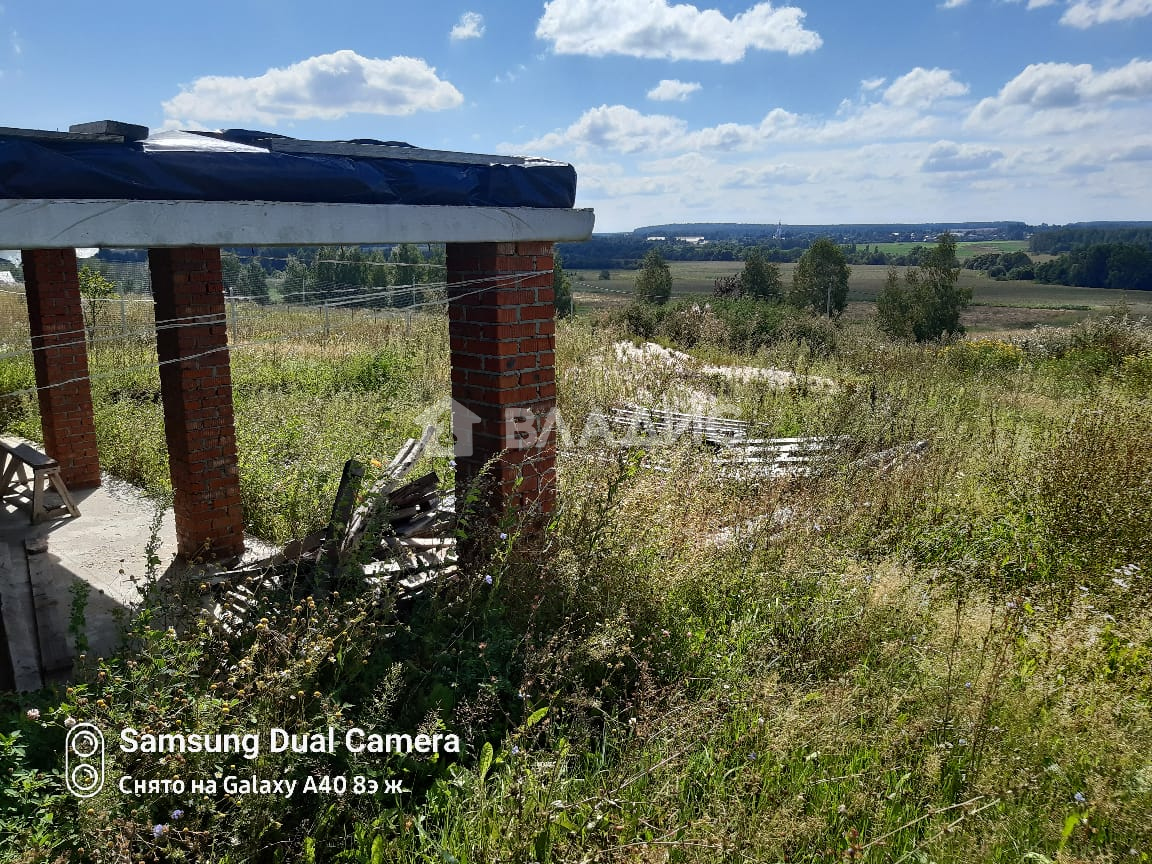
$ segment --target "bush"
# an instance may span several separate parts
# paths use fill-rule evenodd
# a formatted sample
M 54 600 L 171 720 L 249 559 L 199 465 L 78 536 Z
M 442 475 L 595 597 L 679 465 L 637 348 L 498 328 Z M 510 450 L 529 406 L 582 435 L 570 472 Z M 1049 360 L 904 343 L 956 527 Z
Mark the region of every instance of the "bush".
M 825 319 L 818 319 L 788 306 L 763 302 L 749 297 L 736 299 L 713 299 L 702 305 L 694 301 L 677 301 L 662 307 L 645 304 L 635 304 L 609 316 L 609 320 L 623 327 L 630 337 L 647 340 L 666 340 L 684 348 L 702 344 L 725 350 L 753 354 L 764 348 L 783 343 L 805 344 L 814 354 L 828 354 L 834 350 L 839 337 L 837 327 Z
M 895 268 L 890 268 L 885 286 L 877 300 L 876 316 L 881 329 L 893 338 L 912 339 L 921 342 L 962 334 L 965 330 L 960 322 L 960 313 L 971 302 L 972 288 L 961 286 L 958 281 L 961 268 L 956 257 L 956 242 L 950 233 L 941 234 L 936 245 L 923 255 L 921 266 L 906 270 L 901 278 Z
M 671 296 L 672 284 L 672 277 L 669 268 L 657 249 L 653 248 L 646 254 L 635 282 L 635 295 L 640 302 L 654 304 L 663 304 L 668 302 Z
M 950 366 L 966 371 L 976 371 L 980 369 L 1011 370 L 1019 367 L 1026 355 L 1023 349 L 1014 344 L 999 340 L 983 340 L 960 341 L 943 349 L 940 354 Z

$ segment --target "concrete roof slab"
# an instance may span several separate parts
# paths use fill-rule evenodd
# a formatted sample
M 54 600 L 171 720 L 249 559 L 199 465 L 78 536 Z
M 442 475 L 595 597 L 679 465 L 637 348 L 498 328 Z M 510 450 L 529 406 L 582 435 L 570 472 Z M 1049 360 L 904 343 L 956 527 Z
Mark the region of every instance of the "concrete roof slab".
M 196 246 L 260 246 L 365 245 L 385 243 L 553 241 L 570 242 L 589 239 L 595 223 L 592 209 L 507 208 L 460 206 L 399 205 L 242 201 L 168 201 L 17 199 L 0 199 L 0 246 L 23 249 L 76 247 L 145 248 Z

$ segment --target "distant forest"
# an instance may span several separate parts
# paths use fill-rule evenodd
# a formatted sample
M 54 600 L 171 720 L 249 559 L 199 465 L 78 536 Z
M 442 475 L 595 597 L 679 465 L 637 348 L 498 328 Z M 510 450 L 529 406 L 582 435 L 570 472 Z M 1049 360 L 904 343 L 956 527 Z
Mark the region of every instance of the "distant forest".
M 831 237 L 840 245 L 850 265 L 920 266 L 938 234 L 948 229 L 964 240 L 1029 240 L 1031 255 L 1053 255 L 1052 260 L 1036 263 L 1026 252 L 980 254 L 964 262 L 966 268 L 984 271 L 994 278 L 1098 288 L 1152 290 L 1152 223 L 1087 223 L 1055 227 L 1035 227 L 1018 222 L 932 223 L 917 224 L 785 226 L 718 223 L 651 225 L 628 233 L 596 235 L 586 242 L 556 244 L 567 270 L 634 269 L 654 245 L 668 261 L 743 261 L 754 248 L 770 263 L 796 262 L 816 238 Z M 282 297 L 334 300 L 343 286 L 356 285 L 373 288 L 400 287 L 435 282 L 443 278 L 444 246 L 401 244 L 354 248 L 244 249 L 226 250 L 223 261 L 227 284 L 242 295 L 271 300 L 267 277 L 273 276 Z M 144 250 L 103 250 L 97 258 L 104 261 L 145 261 Z M 420 301 L 418 292 L 391 297 L 387 302 L 402 305 Z M 880 245 L 899 241 L 907 251 L 889 252 Z
M 1132 244 L 1146 248 L 1152 248 L 1152 224 L 1143 223 L 1131 226 L 1120 225 L 1100 226 L 1069 226 L 1035 231 L 1030 240 L 1030 250 L 1038 254 L 1056 254 L 1078 250 L 1094 244 Z
M 961 239 L 1003 240 L 1025 240 L 1033 229 L 1021 222 L 982 222 L 978 223 L 864 224 L 782 226 L 762 224 L 714 223 L 681 223 L 647 226 L 627 233 L 595 235 L 585 242 L 558 244 L 568 269 L 627 269 L 637 267 L 649 249 L 656 245 L 665 260 L 722 261 L 742 261 L 753 248 L 759 250 L 766 260 L 778 263 L 796 262 L 816 239 L 830 237 L 841 246 L 850 264 L 915 266 L 934 243 L 937 235 L 950 230 Z M 878 249 L 880 243 L 923 243 L 923 248 L 897 254 Z M 702 238 L 704 242 L 692 243 L 682 238 Z M 653 241 L 651 237 L 667 238 Z
M 817 237 L 833 237 L 842 248 L 849 265 L 919 266 L 932 245 L 923 239 L 950 229 L 967 239 L 1000 240 L 1028 238 L 1032 255 L 1057 255 L 1052 260 L 1036 264 L 1025 252 L 979 255 L 965 262 L 965 268 L 984 271 L 996 279 L 1031 280 L 1072 286 L 1152 291 L 1152 223 L 1110 223 L 1031 228 L 1023 223 L 966 223 L 962 224 L 805 226 L 782 229 L 767 225 L 689 224 L 650 226 L 627 234 L 597 235 L 583 243 L 559 244 L 568 269 L 627 269 L 638 267 L 646 252 L 655 245 L 667 261 L 740 261 L 756 248 L 768 262 L 795 263 Z M 879 244 L 894 241 L 923 242 L 902 253 L 886 252 Z M 705 238 L 706 242 L 688 242 L 685 237 Z

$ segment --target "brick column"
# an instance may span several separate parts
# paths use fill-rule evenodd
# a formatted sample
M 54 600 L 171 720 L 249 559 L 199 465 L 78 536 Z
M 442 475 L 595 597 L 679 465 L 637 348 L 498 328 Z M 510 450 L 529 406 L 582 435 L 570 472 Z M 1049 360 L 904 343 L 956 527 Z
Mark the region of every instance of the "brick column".
M 22 255 L 36 382 L 39 388 L 38 397 L 46 453 L 60 462 L 62 479 L 72 489 L 100 486 L 100 467 L 97 453 L 84 326 L 75 251 L 68 249 L 23 250 Z
M 553 254 L 552 243 L 522 242 L 516 243 L 446 244 L 452 375 L 458 500 L 492 457 L 500 456 L 491 473 L 493 504 L 499 508 L 530 509 L 535 516 L 552 510 L 555 502 L 555 430 L 550 422 L 555 404 Z M 509 274 L 539 274 L 516 278 Z
M 179 554 L 185 557 L 227 558 L 244 551 L 244 524 L 239 484 L 229 357 L 227 346 L 225 295 L 221 274 L 220 255 L 218 248 L 150 249 L 149 260 L 155 302 L 160 376 Z

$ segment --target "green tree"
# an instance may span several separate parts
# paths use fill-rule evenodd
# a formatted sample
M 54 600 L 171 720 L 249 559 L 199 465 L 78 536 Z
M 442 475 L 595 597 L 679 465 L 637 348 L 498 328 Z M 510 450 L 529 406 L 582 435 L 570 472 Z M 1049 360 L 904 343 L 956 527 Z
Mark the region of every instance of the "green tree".
M 301 302 L 303 298 L 306 282 L 309 277 L 310 269 L 307 264 L 292 255 L 288 260 L 285 268 L 283 280 L 280 289 L 281 298 L 285 302 Z
M 635 283 L 635 293 L 639 301 L 645 303 L 662 304 L 667 303 L 671 296 L 672 280 L 670 269 L 657 249 L 653 248 L 646 253 Z
M 714 289 L 713 293 L 715 297 L 722 298 L 735 299 L 741 297 L 743 293 L 743 284 L 740 273 L 726 276 L 714 279 Z
M 959 284 L 960 268 L 956 255 L 956 240 L 947 232 L 939 236 L 936 246 L 926 252 L 919 267 L 907 269 L 902 278 L 895 268 L 890 269 L 885 287 L 877 300 L 877 316 L 880 327 L 893 338 L 910 338 L 920 342 L 963 333 L 960 315 L 972 300 L 971 288 Z
M 257 261 L 252 260 L 241 269 L 239 282 L 236 293 L 240 296 L 250 299 L 262 304 L 269 301 L 269 290 L 266 271 Z
M 782 283 L 779 266 L 773 262 L 767 262 L 759 249 L 753 248 L 746 254 L 744 267 L 740 275 L 742 293 L 755 298 L 765 300 L 779 299 L 782 294 Z
M 222 280 L 226 289 L 238 294 L 241 277 L 242 265 L 239 258 L 235 253 L 228 251 L 221 251 L 221 266 Z
M 86 336 L 90 343 L 94 340 L 97 329 L 110 318 L 112 309 L 108 301 L 118 296 L 116 285 L 97 270 L 84 265 L 78 272 L 79 288 L 83 302 L 82 306 L 85 323 Z
M 885 285 L 877 299 L 876 312 L 879 326 L 886 334 L 895 339 L 915 339 L 914 323 L 919 295 L 919 281 L 913 269 L 908 269 L 902 277 L 896 266 L 890 266 Z
M 574 308 L 570 281 L 562 266 L 562 258 L 558 251 L 554 254 L 553 277 L 554 300 L 557 317 L 567 317 L 573 314 Z
M 395 274 L 394 285 L 399 286 L 412 286 L 425 282 L 423 265 L 424 259 L 418 247 L 412 243 L 402 243 L 392 248 L 389 260 L 394 266 Z M 400 293 L 395 296 L 394 304 L 398 306 L 408 306 L 422 301 L 422 295 L 414 288 L 410 293 Z
M 789 302 L 800 308 L 810 308 L 818 314 L 823 313 L 831 317 L 841 314 L 846 306 L 850 271 L 842 250 L 829 238 L 820 238 L 813 242 L 800 258 L 793 275 L 792 287 L 789 296 Z

